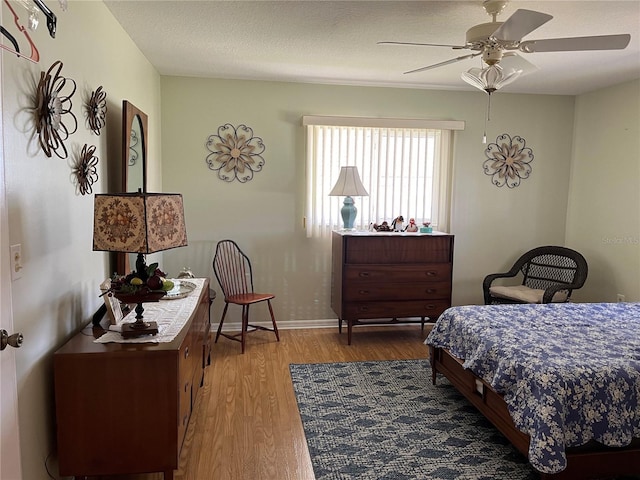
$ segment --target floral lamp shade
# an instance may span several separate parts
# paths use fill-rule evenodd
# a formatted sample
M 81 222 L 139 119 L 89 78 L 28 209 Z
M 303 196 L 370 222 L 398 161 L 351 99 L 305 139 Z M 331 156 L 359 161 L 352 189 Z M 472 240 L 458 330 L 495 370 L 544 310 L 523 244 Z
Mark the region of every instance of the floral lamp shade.
M 147 254 L 187 245 L 187 239 L 182 194 L 150 193 L 123 193 L 121 194 L 96 194 L 94 204 L 93 251 L 110 251 Z

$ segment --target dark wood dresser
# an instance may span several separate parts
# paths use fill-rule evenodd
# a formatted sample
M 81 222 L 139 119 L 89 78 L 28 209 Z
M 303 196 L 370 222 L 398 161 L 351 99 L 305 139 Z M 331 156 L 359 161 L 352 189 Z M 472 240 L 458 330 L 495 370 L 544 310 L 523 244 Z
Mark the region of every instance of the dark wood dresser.
M 54 354 L 55 407 L 56 411 L 59 471 L 62 476 L 90 476 L 163 472 L 165 480 L 171 480 L 178 465 L 179 456 L 196 397 L 203 383 L 205 367 L 210 363 L 210 305 L 209 280 L 204 278 L 204 285 L 188 319 L 173 341 L 162 343 L 94 343 L 91 327 L 76 335 Z
M 340 332 L 345 319 L 348 329 L 348 343 L 351 344 L 352 326 L 357 325 L 419 322 L 423 325 L 426 317 L 435 321 L 443 311 L 451 306 L 452 270 L 454 236 L 437 232 L 426 234 L 417 233 L 365 232 L 333 231 L 332 236 L 332 272 L 331 305 L 338 317 Z

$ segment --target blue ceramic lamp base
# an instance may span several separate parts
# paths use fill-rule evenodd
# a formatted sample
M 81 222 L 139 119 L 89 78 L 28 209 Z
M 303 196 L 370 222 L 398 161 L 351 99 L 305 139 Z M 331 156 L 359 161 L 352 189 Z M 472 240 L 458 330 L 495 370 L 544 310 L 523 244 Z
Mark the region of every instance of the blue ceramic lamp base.
M 341 215 L 343 220 L 344 226 L 344 230 L 353 230 L 356 217 L 357 213 L 357 209 L 354 204 L 352 197 L 346 196 L 343 203 L 343 207 L 341 209 Z

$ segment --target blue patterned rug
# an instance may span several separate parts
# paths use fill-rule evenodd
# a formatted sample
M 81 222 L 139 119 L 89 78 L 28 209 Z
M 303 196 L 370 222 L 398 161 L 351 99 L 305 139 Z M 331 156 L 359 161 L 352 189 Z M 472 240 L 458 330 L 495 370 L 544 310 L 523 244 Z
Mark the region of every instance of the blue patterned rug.
M 427 360 L 388 361 L 312 364 L 291 364 L 290 370 L 312 462 L 316 480 L 418 480 L 422 479 L 437 480 L 532 480 L 540 478 L 526 461 L 492 425 L 440 375 L 436 386 L 432 386 L 430 365 Z

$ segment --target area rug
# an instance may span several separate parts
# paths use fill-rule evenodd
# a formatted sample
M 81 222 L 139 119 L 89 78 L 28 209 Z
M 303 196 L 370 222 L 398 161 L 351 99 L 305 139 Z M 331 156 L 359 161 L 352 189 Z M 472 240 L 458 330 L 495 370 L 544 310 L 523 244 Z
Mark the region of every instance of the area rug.
M 290 364 L 290 371 L 315 475 L 316 480 L 344 479 L 355 480 L 451 480 L 532 480 L 540 478 L 526 461 L 494 427 L 443 377 L 439 376 L 436 387 L 431 384 L 431 369 L 427 360 L 389 361 L 312 364 Z

